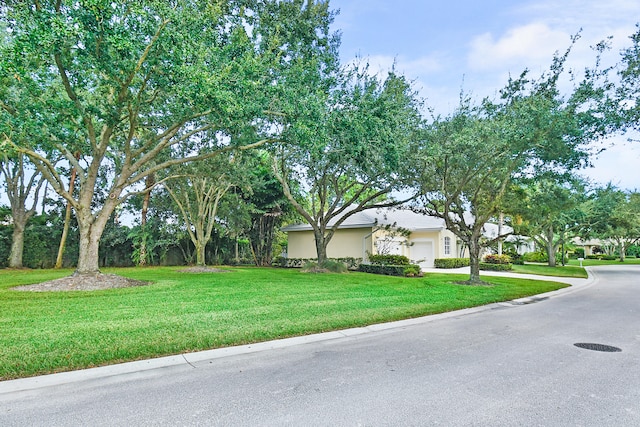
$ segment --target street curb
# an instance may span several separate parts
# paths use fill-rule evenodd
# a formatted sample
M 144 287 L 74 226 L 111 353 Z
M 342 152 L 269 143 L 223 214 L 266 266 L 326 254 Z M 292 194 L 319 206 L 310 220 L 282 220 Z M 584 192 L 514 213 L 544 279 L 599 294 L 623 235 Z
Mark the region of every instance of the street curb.
M 576 279 L 545 276 L 536 276 L 535 280 L 547 280 L 568 283 L 569 287 L 529 297 L 437 314 L 366 326 L 289 338 L 244 345 L 228 347 L 156 358 L 86 369 L 12 380 L 0 382 L 0 394 L 20 392 L 60 385 L 141 372 L 181 365 L 195 367 L 194 365 L 217 359 L 278 349 L 318 342 L 345 338 L 428 323 L 444 319 L 464 316 L 507 306 L 517 306 L 572 293 L 586 289 L 597 282 L 597 278 L 591 269 L 587 267 L 588 279 Z M 510 275 L 509 277 L 529 278 L 529 275 Z

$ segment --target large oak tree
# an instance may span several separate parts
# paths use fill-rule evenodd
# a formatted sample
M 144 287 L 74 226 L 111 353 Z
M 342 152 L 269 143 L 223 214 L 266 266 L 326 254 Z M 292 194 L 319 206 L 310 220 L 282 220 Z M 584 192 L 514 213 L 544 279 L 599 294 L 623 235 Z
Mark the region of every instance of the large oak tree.
M 283 186 L 285 195 L 297 211 L 313 228 L 318 261 L 321 265 L 328 258 L 327 247 L 338 227 L 351 216 L 364 210 L 397 205 L 404 201 L 393 198 L 395 192 L 407 187 L 406 171 L 418 136 L 421 122 L 418 99 L 405 79 L 391 72 L 384 81 L 367 74 L 366 70 L 355 68 L 326 77 L 307 94 L 299 111 L 290 112 L 283 137 L 285 141 L 274 152 L 274 173 Z M 292 189 L 292 182 L 299 184 L 301 190 L 297 195 Z
M 482 284 L 479 273 L 480 251 L 492 242 L 483 238 L 484 224 L 500 214 L 508 191 L 514 179 L 535 176 L 546 171 L 564 172 L 586 165 L 591 142 L 601 137 L 605 129 L 600 115 L 592 109 L 598 94 L 592 92 L 590 86 L 580 82 L 568 96 L 561 96 L 558 85 L 569 50 L 564 55 L 555 57 L 549 71 L 536 79 L 530 78 L 528 72 L 522 73 L 518 78 L 510 79 L 497 101 L 486 99 L 479 105 L 474 105 L 466 98 L 452 116 L 437 119 L 427 130 L 427 144 L 422 148 L 416 173 L 422 194 L 419 210 L 444 219 L 448 228 L 453 232 L 469 247 L 471 272 L 468 284 Z
M 170 166 L 205 159 L 225 150 L 250 148 L 274 139 L 269 100 L 278 84 L 278 71 L 289 66 L 301 56 L 328 49 L 333 42 L 328 29 L 332 16 L 325 2 L 294 0 L 213 0 L 148 0 L 137 2 L 118 0 L 49 0 L 17 1 L 9 0 L 0 12 L 6 25 L 0 73 L 3 80 L 11 79 L 17 91 L 38 91 L 40 103 L 33 108 L 11 103 L 12 98 L 1 99 L 3 112 L 13 111 L 13 120 L 29 124 L 23 129 L 29 137 L 17 139 L 8 134 L 3 135 L 3 145 L 28 156 L 56 192 L 70 203 L 76 213 L 80 234 L 80 253 L 76 273 L 98 274 L 98 245 L 106 225 L 115 208 L 131 196 L 146 189 L 142 182 L 149 176 Z M 78 171 L 77 196 L 68 191 L 69 187 L 53 163 L 59 156 Z M 233 135 L 254 133 L 253 140 L 236 147 Z M 100 200 L 97 189 L 101 177 L 106 179 L 106 200 Z

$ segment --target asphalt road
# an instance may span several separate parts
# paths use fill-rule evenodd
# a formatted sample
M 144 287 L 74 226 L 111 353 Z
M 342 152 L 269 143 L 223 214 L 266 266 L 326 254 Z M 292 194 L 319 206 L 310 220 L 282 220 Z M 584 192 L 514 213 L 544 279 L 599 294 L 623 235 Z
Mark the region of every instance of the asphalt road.
M 640 266 L 600 267 L 592 270 L 596 279 L 592 286 L 527 304 L 495 304 L 475 312 L 467 312 L 390 329 L 256 352 L 171 365 L 166 367 L 8 392 L 0 383 L 0 426 L 144 426 L 148 425 L 263 426 L 640 426 Z M 575 347 L 575 343 L 603 344 L 620 348 L 621 352 L 603 352 Z

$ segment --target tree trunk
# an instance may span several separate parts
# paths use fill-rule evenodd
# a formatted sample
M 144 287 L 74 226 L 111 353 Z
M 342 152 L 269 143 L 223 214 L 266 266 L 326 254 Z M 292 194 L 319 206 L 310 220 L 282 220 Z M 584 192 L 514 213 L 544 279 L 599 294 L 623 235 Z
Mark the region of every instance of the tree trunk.
M 196 265 L 199 266 L 204 266 L 206 265 L 205 256 L 205 252 L 206 244 L 207 243 L 203 244 L 199 241 L 195 241 L 194 244 L 196 248 Z
M 327 254 L 326 247 L 328 243 L 323 233 L 319 231 L 314 231 L 316 247 L 317 255 L 317 262 L 319 266 L 325 263 L 327 259 Z
M 99 230 L 96 227 L 96 223 L 88 226 L 79 224 L 80 232 L 78 264 L 76 270 L 76 274 L 99 274 L 99 244 L 104 226 Z
M 619 260 L 620 262 L 624 262 L 625 260 L 625 252 L 626 252 L 624 243 L 621 242 L 619 245 Z
M 110 216 L 113 212 L 117 204 L 114 197 L 105 204 L 97 218 L 94 218 L 90 208 L 76 208 L 76 217 L 78 224 L 80 237 L 79 244 L 79 254 L 78 263 L 75 274 L 81 274 L 96 275 L 100 273 L 99 266 L 99 247 L 100 241 L 108 220 Z
M 548 266 L 552 267 L 556 267 L 557 263 L 556 258 L 556 246 L 554 243 L 554 232 L 552 226 L 549 226 L 545 232 L 545 249 L 547 253 L 548 257 Z
M 71 213 L 71 203 L 67 201 L 63 230 L 60 242 L 55 266 L 53 267 L 56 269 L 61 269 L 63 262 L 63 257 L 64 253 L 70 225 Z M 75 166 L 71 171 L 70 177 L 69 188 L 69 194 L 73 195 L 75 185 L 75 181 L 77 173 Z M 75 155 L 75 159 L 79 159 L 81 153 L 77 152 Z
M 473 236 L 468 243 L 469 250 L 470 264 L 470 273 L 469 284 L 473 285 L 482 284 L 484 283 L 480 278 L 480 271 L 479 267 L 480 259 L 480 251 L 479 236 Z
M 145 266 L 147 263 L 147 240 L 146 231 L 147 217 L 150 200 L 151 189 L 155 184 L 155 178 L 154 174 L 149 174 L 145 180 L 145 184 L 147 191 L 144 196 L 141 213 L 141 228 L 142 238 L 140 242 L 139 258 L 138 262 L 138 266 L 141 267 Z
M 14 216 L 14 226 L 13 231 L 11 248 L 10 255 L 8 260 L 8 264 L 9 268 L 22 268 L 23 266 L 24 233 L 26 221 L 16 221 L 16 218 Z

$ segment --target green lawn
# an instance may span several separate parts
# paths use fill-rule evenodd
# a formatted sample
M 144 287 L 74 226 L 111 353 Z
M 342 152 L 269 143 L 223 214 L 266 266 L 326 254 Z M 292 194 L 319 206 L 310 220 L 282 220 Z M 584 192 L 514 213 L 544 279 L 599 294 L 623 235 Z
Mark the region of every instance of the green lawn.
M 578 265 L 571 265 L 551 267 L 547 265 L 532 264 L 518 265 L 514 264 L 512 272 L 516 273 L 531 274 L 547 276 L 563 277 L 582 278 L 587 278 L 588 276 L 586 270 Z
M 582 265 L 585 266 L 590 266 L 613 265 L 636 264 L 640 264 L 640 258 L 625 258 L 625 262 L 623 264 L 618 260 L 599 260 L 587 259 L 583 260 Z M 567 261 L 569 265 L 574 265 L 579 266 L 580 262 L 575 259 L 571 259 Z
M 338 274 L 305 274 L 293 269 L 234 268 L 228 273 L 180 273 L 178 268 L 114 269 L 107 272 L 153 282 L 151 286 L 86 292 L 22 292 L 9 290 L 14 285 L 34 283 L 67 275 L 72 271 L 37 270 L 31 271 L 0 270 L 0 379 L 17 378 L 160 356 L 340 329 L 420 316 L 513 299 L 566 287 L 560 283 L 496 277 L 484 277 L 495 286 L 470 287 L 452 283 L 469 277 L 449 274 L 430 274 L 423 278 L 399 278 L 358 273 Z

